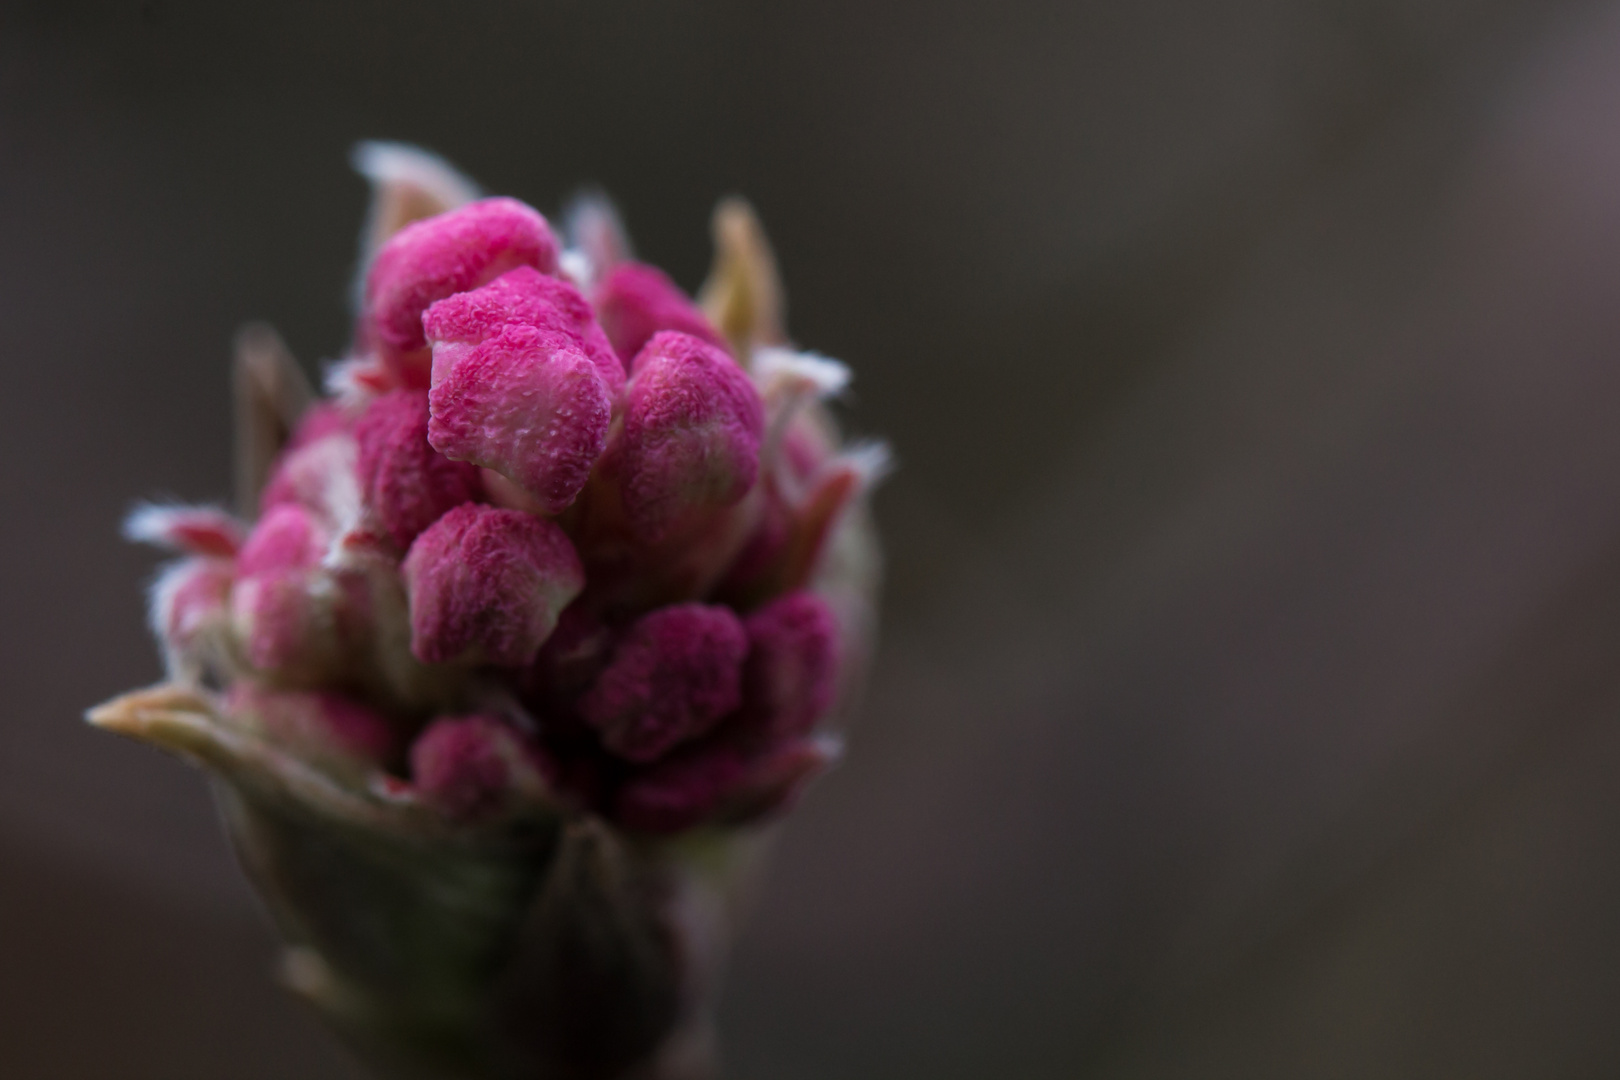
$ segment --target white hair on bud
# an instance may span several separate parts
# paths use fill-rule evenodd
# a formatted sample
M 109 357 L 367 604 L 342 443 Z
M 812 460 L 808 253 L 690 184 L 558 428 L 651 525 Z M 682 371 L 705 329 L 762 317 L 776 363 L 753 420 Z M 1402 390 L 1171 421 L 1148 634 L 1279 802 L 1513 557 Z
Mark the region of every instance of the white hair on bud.
M 829 768 L 840 763 L 845 754 L 845 741 L 841 735 L 831 732 L 821 732 L 812 737 L 809 742 L 821 760 L 824 768 Z
M 178 591 L 197 569 L 197 561 L 193 559 L 183 559 L 163 565 L 147 590 L 147 604 L 148 623 L 154 635 L 167 646 L 169 633 L 170 617 Z
M 244 542 L 248 530 L 246 525 L 224 509 L 213 505 L 198 506 L 169 503 L 142 502 L 136 505 L 122 523 L 122 535 L 129 541 L 147 544 L 169 551 L 195 554 L 230 555 Z
M 173 549 L 173 527 L 177 511 L 185 509 L 179 506 L 145 502 L 137 504 L 123 521 L 121 531 L 124 538 L 128 541 L 147 544 L 167 549 Z
M 438 155 L 407 143 L 380 141 L 361 141 L 352 150 L 351 162 L 356 171 L 374 184 L 407 184 L 418 188 L 453 208 L 478 199 L 482 193 L 478 185 Z
M 823 399 L 839 395 L 847 388 L 851 380 L 851 372 L 847 365 L 818 353 L 771 346 L 753 350 L 751 365 L 754 377 L 763 392 L 768 392 L 773 386 L 787 383 L 813 391 L 816 396 Z
M 893 472 L 896 466 L 891 449 L 885 440 L 862 440 L 852 445 L 839 455 L 839 462 L 853 471 L 857 476 L 862 494 L 870 492 Z
M 576 248 L 569 248 L 562 251 L 558 256 L 559 269 L 581 291 L 588 292 L 595 283 L 595 269 L 591 259 L 584 251 Z
M 322 381 L 325 392 L 339 402 L 344 409 L 353 410 L 362 406 L 376 394 L 363 377 L 377 370 L 376 361 L 370 357 L 352 357 L 347 359 L 328 362 L 324 368 Z

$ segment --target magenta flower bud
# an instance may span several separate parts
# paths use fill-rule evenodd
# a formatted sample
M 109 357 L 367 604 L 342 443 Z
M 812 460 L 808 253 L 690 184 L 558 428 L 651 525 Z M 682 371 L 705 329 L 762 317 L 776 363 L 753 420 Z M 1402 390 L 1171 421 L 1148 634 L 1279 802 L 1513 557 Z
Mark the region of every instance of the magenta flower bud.
M 482 343 L 512 323 L 566 333 L 577 339 L 580 350 L 591 359 L 611 396 L 616 397 L 625 382 L 624 366 L 595 318 L 593 310 L 574 284 L 526 266 L 510 271 L 478 289 L 454 295 L 432 305 L 423 316 L 424 335 L 434 350 L 434 371 L 451 366 L 467 348 Z
M 657 759 L 677 745 L 702 735 L 740 703 L 742 666 L 749 644 L 742 623 L 729 608 L 692 603 L 665 607 L 644 616 L 634 624 L 581 704 L 583 716 L 599 733 L 606 749 L 632 762 L 645 763 Z
M 809 783 L 839 761 L 843 752 L 842 741 L 833 735 L 785 740 L 775 744 L 770 750 L 755 757 L 743 777 L 728 790 L 718 809 L 718 818 L 727 821 L 756 821 L 786 812 L 792 808 Z
M 734 738 L 720 737 L 679 751 L 630 778 L 617 793 L 614 806 L 616 818 L 631 829 L 658 834 L 677 833 L 711 821 L 733 819 L 756 819 L 788 807 L 807 782 L 837 760 L 840 750 L 836 740 L 798 739 L 760 746 Z
M 451 508 L 479 497 L 481 486 L 477 466 L 451 460 L 434 449 L 428 441 L 429 421 L 428 394 L 422 391 L 399 390 L 374 399 L 355 427 L 359 477 L 366 504 L 385 534 L 403 551 L 415 537 Z
M 677 331 L 694 336 L 720 349 L 728 348 L 725 340 L 685 294 L 658 268 L 643 263 L 625 262 L 614 267 L 599 285 L 593 297 L 598 319 L 621 359 L 628 366 L 654 335 L 662 331 Z
M 442 363 L 436 358 L 430 402 L 432 413 L 428 436 L 433 447 L 451 459 L 473 462 L 506 476 L 534 496 L 548 512 L 561 511 L 578 495 L 606 444 L 613 402 L 596 368 L 572 335 L 509 322 L 494 336 Z
M 437 719 L 420 734 L 409 751 L 411 776 L 421 800 L 461 822 L 488 821 L 524 808 L 545 807 L 548 793 L 534 747 L 518 732 L 503 721 L 485 714 Z
M 716 347 L 682 332 L 664 332 L 653 337 L 635 359 L 628 387 L 622 434 L 617 449 L 624 507 L 633 531 L 645 542 L 657 542 L 703 511 L 723 508 L 740 500 L 754 484 L 758 474 L 760 442 L 764 426 L 763 406 L 757 391 L 740 368 Z
M 448 512 L 414 540 L 402 566 L 410 603 L 412 652 L 424 662 L 473 661 L 513 667 L 530 664 L 554 627 L 560 613 L 584 588 L 584 571 L 569 539 L 555 524 L 517 511 L 466 503 Z
M 334 533 L 342 532 L 359 519 L 363 505 L 357 469 L 358 446 L 352 435 L 344 429 L 301 444 L 289 447 L 273 472 L 260 498 L 261 514 L 283 504 L 294 504 L 309 510 L 321 527 Z
M 409 357 L 426 345 L 420 317 L 434 301 L 477 287 L 518 266 L 530 266 L 548 274 L 557 268 L 558 245 L 546 221 L 538 212 L 513 198 L 489 198 L 404 226 L 379 248 L 368 273 L 365 294 L 366 325 L 387 356 L 398 358 L 396 373 L 408 387 L 426 386 L 426 372 Z
M 238 507 L 260 513 L 252 527 L 212 508 L 141 508 L 126 524 L 127 535 L 181 554 L 150 589 L 150 622 L 162 645 L 168 682 L 92 710 L 93 723 L 162 746 L 208 769 L 234 847 L 289 942 L 282 973 L 381 1075 L 489 1080 L 711 1080 L 711 1019 L 720 964 L 773 819 L 838 756 L 838 714 L 870 645 L 878 565 L 865 502 L 885 460 L 877 450 L 844 447 L 824 404 L 849 382 L 843 364 L 787 347 L 786 309 L 765 235 L 745 202 L 728 199 L 715 214 L 716 262 L 698 308 L 657 269 L 629 262 L 632 247 L 608 201 L 594 196 L 576 204 L 564 253 L 537 212 L 509 198 L 476 201 L 477 187 L 434 156 L 404 146 L 372 144 L 357 154 L 376 197 L 361 244 L 360 320 L 320 399 L 268 327 L 239 335 L 236 377 Z
M 248 664 L 263 672 L 279 671 L 299 679 L 324 666 L 336 647 L 330 620 L 330 607 L 315 591 L 316 571 L 325 547 L 325 539 L 307 510 L 297 504 L 285 503 L 272 507 L 249 536 L 236 561 L 237 580 L 231 598 L 232 615 Z
M 325 548 L 325 540 L 312 519 L 309 511 L 297 504 L 285 503 L 270 508 L 250 534 L 237 559 L 237 572 L 244 577 L 286 570 L 301 570 L 319 565 Z
M 197 681 L 215 675 L 229 665 L 232 650 L 230 602 L 235 575 L 234 566 L 229 559 L 196 557 L 178 561 L 164 570 L 151 588 L 150 617 L 152 629 L 164 646 L 165 663 L 169 676 Z
M 750 730 L 772 738 L 803 735 L 828 711 L 836 695 L 838 672 L 838 621 L 824 599 L 803 590 L 778 598 L 752 614 L 745 620 L 749 649 L 743 676 L 744 713 Z
M 348 697 L 333 692 L 272 690 L 245 681 L 234 684 L 227 695 L 227 707 L 233 719 L 276 745 L 324 769 L 339 773 L 360 774 L 376 772 L 391 766 L 403 752 L 403 739 L 382 714 Z

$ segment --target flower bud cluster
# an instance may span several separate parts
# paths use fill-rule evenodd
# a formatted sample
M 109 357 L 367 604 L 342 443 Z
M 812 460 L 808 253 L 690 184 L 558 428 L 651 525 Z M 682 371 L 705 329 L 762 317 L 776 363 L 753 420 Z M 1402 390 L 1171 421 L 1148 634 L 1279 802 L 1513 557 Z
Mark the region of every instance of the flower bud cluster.
M 870 451 L 844 451 L 818 401 L 844 388 L 845 368 L 756 335 L 729 336 L 657 268 L 632 261 L 602 205 L 590 207 L 567 248 L 540 213 L 515 199 L 486 197 L 404 224 L 381 241 L 365 270 L 352 356 L 332 369 L 332 395 L 308 408 L 273 465 L 252 527 L 211 508 L 147 507 L 130 520 L 130 534 L 183 552 L 153 588 L 152 617 L 174 679 L 216 695 L 228 723 L 342 782 L 425 808 L 453 826 L 479 826 L 561 811 L 591 813 L 632 832 L 660 834 L 756 820 L 781 810 L 838 754 L 836 738 L 817 728 L 834 706 L 861 627 L 821 583 L 839 522 L 862 497 L 880 467 Z

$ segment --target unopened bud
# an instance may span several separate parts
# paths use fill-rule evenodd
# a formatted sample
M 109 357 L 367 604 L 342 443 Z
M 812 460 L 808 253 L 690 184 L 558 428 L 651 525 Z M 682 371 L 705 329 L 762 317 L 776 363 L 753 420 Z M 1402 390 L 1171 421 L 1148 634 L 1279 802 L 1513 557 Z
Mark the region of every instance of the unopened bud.
M 606 443 L 613 401 L 595 367 L 571 335 L 510 322 L 497 334 L 438 368 L 430 397 L 432 416 L 428 435 L 433 446 L 447 457 L 487 467 L 511 479 L 537 498 L 550 513 L 563 509 L 577 496 Z
M 488 198 L 401 228 L 378 250 L 367 277 L 365 301 L 368 330 L 395 365 L 395 372 L 405 386 L 419 387 L 427 385 L 427 366 L 417 354 L 426 344 L 421 323 L 422 314 L 435 300 L 477 287 L 518 266 L 527 265 L 547 273 L 556 269 L 558 246 L 545 219 L 538 212 L 513 198 Z
M 381 528 L 400 550 L 407 549 L 416 536 L 451 508 L 477 498 L 481 488 L 477 466 L 451 460 L 434 449 L 428 441 L 429 421 L 428 395 L 425 391 L 399 390 L 374 399 L 355 427 L 359 476 L 367 506 Z
M 694 303 L 658 268 L 643 263 L 627 262 L 613 268 L 600 283 L 592 298 L 602 327 L 627 367 L 651 338 L 661 331 L 677 331 L 695 336 L 721 349 L 728 348 L 725 339 L 708 321 Z
M 695 515 L 738 502 L 755 483 L 764 418 L 759 394 L 742 370 L 720 349 L 688 334 L 667 331 L 654 336 L 634 360 L 618 451 L 623 503 L 632 528 L 644 542 L 657 542 Z
M 638 619 L 616 650 L 612 660 L 581 704 L 586 720 L 599 731 L 605 748 L 632 762 L 649 762 L 662 756 L 676 745 L 703 735 L 741 702 L 741 667 L 749 644 L 741 622 L 728 608 L 694 603 L 662 608 Z
M 412 652 L 423 662 L 469 661 L 516 667 L 530 663 L 553 628 L 561 611 L 584 587 L 584 571 L 569 539 L 555 524 L 518 511 L 465 503 L 447 513 L 415 539 L 402 565 L 410 603 Z
M 504 721 L 485 715 L 440 718 L 421 733 L 410 748 L 411 775 L 420 799 L 460 822 L 488 821 L 527 806 L 543 805 L 548 792 L 533 747 L 525 737 Z

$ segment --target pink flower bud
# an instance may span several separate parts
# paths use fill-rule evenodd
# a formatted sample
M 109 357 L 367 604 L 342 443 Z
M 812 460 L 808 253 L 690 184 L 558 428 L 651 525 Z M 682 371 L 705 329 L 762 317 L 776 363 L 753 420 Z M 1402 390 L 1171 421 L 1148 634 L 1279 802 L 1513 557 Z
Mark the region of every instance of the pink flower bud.
M 840 745 L 832 739 L 797 739 L 758 748 L 736 739 L 719 737 L 682 749 L 628 779 L 614 797 L 614 817 L 627 828 L 658 834 L 676 833 L 713 819 L 739 824 L 787 808 L 807 782 L 837 760 Z
M 380 248 L 368 272 L 365 294 L 366 328 L 386 355 L 398 359 L 401 382 L 408 386 L 426 386 L 426 371 L 418 369 L 410 355 L 426 346 L 420 316 L 435 300 L 475 288 L 518 266 L 527 265 L 548 273 L 556 269 L 558 246 L 544 217 L 528 206 L 511 198 L 488 198 L 403 227 Z
M 631 527 L 644 542 L 657 542 L 696 514 L 736 503 L 750 490 L 758 475 L 758 455 L 763 427 L 763 412 L 759 395 L 745 374 L 719 349 L 685 333 L 667 332 L 655 335 L 635 359 L 627 395 L 622 436 L 618 449 L 623 502 Z
M 580 704 L 585 719 L 599 731 L 603 743 L 612 753 L 641 764 L 658 758 L 676 745 L 706 733 L 741 701 L 741 673 L 748 640 L 739 619 L 728 608 L 692 603 L 660 608 L 637 621 L 616 650 L 612 660 Z
M 410 605 L 412 653 L 423 662 L 469 661 L 511 666 L 530 664 L 555 625 L 560 612 L 584 587 L 584 570 L 570 541 L 557 525 L 523 512 L 468 503 L 451 510 L 416 538 L 402 565 Z
M 311 591 L 312 573 L 297 569 L 274 569 L 238 579 L 232 594 L 231 607 L 233 620 L 249 664 L 260 672 L 274 672 L 297 678 L 323 667 L 333 652 L 327 606 Z
M 328 538 L 313 514 L 299 504 L 285 503 L 270 508 L 253 530 L 236 560 L 237 580 L 231 599 L 232 618 L 247 660 L 256 670 L 302 680 L 335 664 L 340 656 L 338 609 L 343 598 L 332 579 L 318 570 Z
M 281 504 L 295 504 L 308 509 L 323 528 L 334 533 L 345 531 L 360 516 L 362 497 L 357 472 L 357 444 L 351 434 L 341 430 L 289 448 L 278 463 L 260 498 L 261 514 Z
M 150 619 L 152 627 L 164 647 L 166 664 L 172 677 L 179 675 L 198 677 L 208 668 L 218 666 L 228 655 L 229 606 L 235 571 L 230 559 L 195 557 L 179 561 L 167 568 L 153 585 L 150 595 Z
M 613 403 L 598 372 L 573 335 L 509 322 L 498 334 L 442 363 L 435 360 L 429 438 L 433 447 L 451 459 L 473 462 L 507 476 L 536 497 L 550 513 L 564 509 L 580 491 L 605 446 Z
M 414 538 L 449 509 L 475 499 L 482 489 L 477 467 L 465 462 L 452 461 L 433 449 L 428 440 L 429 418 L 428 394 L 422 391 L 399 390 L 373 400 L 356 426 L 355 435 L 358 445 L 358 471 L 366 504 L 378 524 L 400 549 L 406 549 Z
M 489 820 L 527 804 L 543 803 L 547 789 L 534 749 L 520 733 L 504 722 L 488 715 L 440 718 L 428 726 L 412 745 L 409 753 L 412 778 L 422 800 L 462 822 Z
M 434 350 L 434 370 L 449 366 L 466 348 L 483 342 L 511 323 L 566 333 L 576 338 L 581 351 L 592 360 L 610 393 L 615 397 L 625 382 L 624 367 L 583 296 L 571 283 L 526 266 L 510 271 L 478 289 L 453 295 L 432 305 L 423 316 L 424 334 Z
M 810 782 L 842 758 L 842 741 L 834 735 L 786 740 L 775 744 L 770 750 L 755 757 L 742 779 L 727 791 L 715 815 L 727 823 L 744 823 L 787 812 L 791 809 Z
M 837 689 L 839 631 L 837 620 L 825 601 L 808 591 L 798 591 L 777 599 L 750 615 L 745 622 L 750 647 L 743 675 L 744 717 L 749 730 L 772 739 L 806 734 L 831 706 Z
M 238 574 L 245 577 L 276 571 L 313 567 L 320 562 L 325 542 L 307 510 L 300 505 L 288 503 L 271 507 L 256 525 L 242 548 L 237 561 Z
M 643 263 L 628 262 L 615 266 L 598 287 L 593 298 L 598 319 L 621 359 L 628 365 L 654 335 L 662 331 L 678 331 L 695 336 L 720 349 L 726 349 L 726 341 L 683 292 L 658 268 Z
M 244 681 L 232 685 L 227 698 L 227 712 L 234 721 L 260 734 L 268 740 L 316 764 L 336 769 L 371 771 L 385 768 L 402 756 L 403 740 L 387 719 L 372 709 L 339 693 L 272 690 Z

